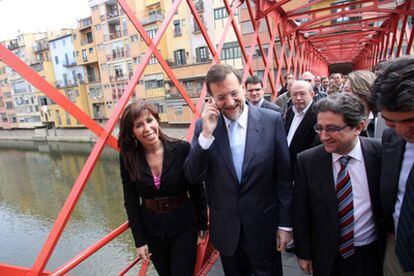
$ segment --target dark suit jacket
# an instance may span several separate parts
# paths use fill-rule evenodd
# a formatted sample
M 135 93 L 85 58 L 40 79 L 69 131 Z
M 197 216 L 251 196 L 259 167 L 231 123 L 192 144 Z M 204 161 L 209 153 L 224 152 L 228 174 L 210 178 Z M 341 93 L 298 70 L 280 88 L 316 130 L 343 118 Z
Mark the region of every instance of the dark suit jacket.
M 291 164 L 293 169 L 297 158 L 297 154 L 305 150 L 310 148 L 314 145 L 317 134 L 313 127 L 317 121 L 317 116 L 313 109 L 313 104 L 312 104 L 305 115 L 303 119 L 299 125 L 294 135 L 289 147 Z M 291 107 L 287 110 L 286 117 L 286 124 L 285 122 L 286 135 L 288 134 L 294 117 L 294 112 Z
M 273 110 L 281 114 L 282 114 L 283 110 L 277 105 L 273 103 L 266 100 L 264 100 L 261 106 L 263 108 L 264 108 L 268 109 Z
M 199 181 L 197 184 L 191 183 L 186 179 L 183 169 L 183 164 L 187 156 L 190 149 L 190 143 L 181 141 L 173 142 L 164 141 L 164 157 L 161 178 L 161 185 L 159 190 L 155 187 L 152 173 L 146 161 L 141 163 L 142 173 L 142 181 L 132 182 L 121 158 L 120 159 L 120 167 L 124 193 L 124 202 L 130 227 L 132 231 L 136 247 L 139 247 L 146 244 L 145 236 L 146 232 L 159 237 L 171 236 L 187 230 L 197 226 L 199 230 L 207 230 L 207 217 L 205 193 L 204 187 Z M 188 191 L 192 200 L 179 207 L 168 214 L 156 214 L 155 212 L 140 205 L 141 199 L 150 199 L 169 196 L 176 196 L 186 192 Z
M 288 151 L 285 134 L 280 114 L 266 109 L 254 107 L 250 105 L 249 110 L 244 159 L 243 163 L 241 184 L 239 185 L 234 167 L 224 118 L 220 116 L 217 127 L 213 133 L 215 140 L 207 151 L 198 144 L 198 138 L 202 130 L 202 120 L 197 121 L 191 149 L 184 167 L 188 179 L 194 182 L 205 179 L 207 187 L 207 195 L 210 209 L 210 235 L 213 245 L 223 254 L 227 256 L 233 255 L 238 245 L 242 226 L 251 254 L 256 254 L 258 258 L 267 259 L 270 252 L 274 253 L 276 243 L 275 236 L 278 226 L 292 227 L 292 197 L 293 191 Z
M 384 130 L 382 139 L 383 147 L 383 161 L 381 181 L 381 203 L 384 216 L 383 227 L 386 232 L 394 233 L 394 223 L 392 215 L 394 211 L 394 207 L 396 202 L 398 190 L 398 186 L 400 173 L 405 150 L 406 141 L 395 133 L 395 129 L 389 128 Z
M 299 258 L 307 260 L 312 260 L 314 275 L 330 275 L 339 247 L 339 231 L 338 206 L 333 175 L 332 160 L 332 154 L 326 152 L 323 145 L 299 153 L 295 168 L 294 193 L 294 229 L 293 227 L 296 254 Z M 383 238 L 380 232 L 379 227 L 381 217 L 379 188 L 381 171 L 382 151 L 380 141 L 368 138 L 360 137 L 361 144 L 367 175 L 370 196 L 373 212 L 374 220 L 379 243 L 379 251 L 383 249 Z

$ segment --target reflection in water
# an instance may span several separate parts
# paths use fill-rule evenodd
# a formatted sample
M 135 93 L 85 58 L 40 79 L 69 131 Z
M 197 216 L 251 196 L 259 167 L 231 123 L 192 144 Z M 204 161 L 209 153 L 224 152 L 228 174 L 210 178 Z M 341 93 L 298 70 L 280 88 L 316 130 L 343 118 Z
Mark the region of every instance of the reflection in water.
M 79 143 L 45 143 L 0 141 L 0 263 L 29 267 L 32 266 L 46 239 L 52 226 L 89 154 L 94 144 Z M 122 198 L 122 187 L 120 179 L 117 153 L 108 147 L 103 153 L 95 168 L 83 193 L 48 264 L 46 270 L 52 271 L 126 221 Z M 121 271 L 135 256 L 135 250 L 129 229 L 124 234 L 117 238 L 72 271 L 69 275 L 114 275 Z M 136 275 L 137 268 L 130 273 Z

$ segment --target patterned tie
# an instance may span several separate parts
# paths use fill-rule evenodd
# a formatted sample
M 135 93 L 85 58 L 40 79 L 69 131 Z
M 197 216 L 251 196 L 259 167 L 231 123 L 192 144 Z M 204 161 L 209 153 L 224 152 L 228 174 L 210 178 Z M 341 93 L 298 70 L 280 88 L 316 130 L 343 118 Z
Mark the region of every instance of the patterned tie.
M 229 134 L 230 146 L 232 154 L 233 162 L 239 183 L 241 183 L 242 166 L 243 162 L 244 148 L 243 142 L 241 138 L 240 132 L 238 130 L 238 122 L 236 121 L 232 121 L 229 125 Z
M 349 156 L 342 156 L 339 160 L 340 166 L 340 170 L 337 177 L 336 191 L 337 195 L 338 203 L 339 223 L 340 237 L 339 252 L 344 259 L 354 254 L 354 223 L 353 200 L 353 195 L 351 181 L 349 173 L 347 169 L 347 165 L 351 157 Z
M 396 254 L 398 258 L 402 268 L 404 272 L 414 271 L 414 258 L 413 237 L 410 237 L 410 233 L 414 230 L 414 165 L 411 170 L 407 179 L 405 193 L 403 201 L 400 212 L 397 229 L 396 242 Z

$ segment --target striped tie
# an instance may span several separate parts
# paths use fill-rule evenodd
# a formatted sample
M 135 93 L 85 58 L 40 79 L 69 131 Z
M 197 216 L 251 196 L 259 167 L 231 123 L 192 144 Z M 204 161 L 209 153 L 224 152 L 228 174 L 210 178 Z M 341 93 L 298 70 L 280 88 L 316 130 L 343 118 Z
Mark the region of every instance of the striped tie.
M 414 256 L 413 239 L 410 235 L 414 229 L 414 165 L 409 174 L 406 184 L 406 188 L 398 222 L 396 240 L 396 254 L 398 258 L 402 268 L 404 272 L 414 271 Z
M 353 201 L 353 197 L 351 181 L 349 173 L 347 169 L 347 165 L 351 157 L 349 156 L 342 156 L 339 160 L 340 166 L 340 170 L 337 177 L 336 192 L 337 193 L 338 205 L 340 238 L 339 251 L 340 255 L 344 258 L 346 258 L 354 254 L 354 222 Z

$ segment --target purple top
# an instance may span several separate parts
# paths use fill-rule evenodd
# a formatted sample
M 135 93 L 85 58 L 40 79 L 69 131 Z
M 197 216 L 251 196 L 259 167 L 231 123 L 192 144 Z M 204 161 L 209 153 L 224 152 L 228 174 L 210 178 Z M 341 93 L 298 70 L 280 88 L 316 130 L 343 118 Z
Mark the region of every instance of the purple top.
M 154 174 L 153 178 L 155 187 L 158 189 L 160 189 L 161 180 L 160 176 L 155 176 Z

